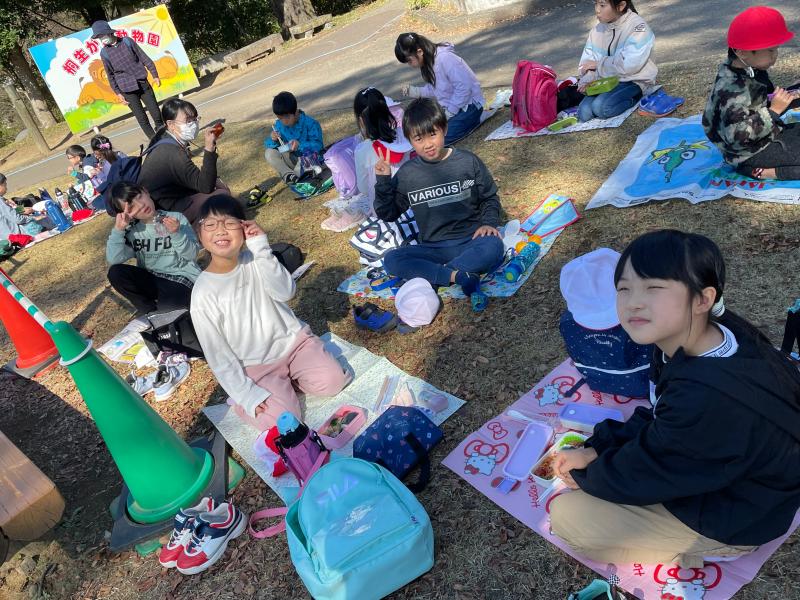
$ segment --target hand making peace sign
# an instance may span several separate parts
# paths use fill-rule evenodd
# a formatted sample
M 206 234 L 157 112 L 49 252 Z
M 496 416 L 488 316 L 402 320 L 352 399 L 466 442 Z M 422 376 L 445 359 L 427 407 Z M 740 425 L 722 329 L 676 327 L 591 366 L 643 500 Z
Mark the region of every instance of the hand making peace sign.
M 375 166 L 375 171 L 376 175 L 380 175 L 391 176 L 391 167 L 389 161 L 390 157 L 390 153 L 389 149 L 385 149 L 385 156 L 383 155 L 383 151 L 379 146 L 377 149 L 379 159 Z

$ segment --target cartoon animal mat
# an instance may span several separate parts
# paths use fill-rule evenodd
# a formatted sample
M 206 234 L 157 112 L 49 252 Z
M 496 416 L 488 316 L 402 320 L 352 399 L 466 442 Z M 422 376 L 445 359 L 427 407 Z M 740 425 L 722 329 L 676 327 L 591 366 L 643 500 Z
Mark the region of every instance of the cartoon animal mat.
M 708 140 L 702 127 L 700 114 L 686 119 L 666 118 L 659 120 L 638 136 L 636 143 L 588 204 L 587 209 L 608 205 L 629 207 L 655 200 L 682 198 L 694 203 L 718 199 L 728 195 L 746 199 L 789 204 L 800 204 L 800 181 L 759 180 L 742 176 L 725 163 L 719 150 Z M 800 116 L 800 111 L 791 111 L 782 118 L 794 123 Z
M 87 105 L 99 100 L 114 104 L 122 104 L 108 82 L 108 77 L 101 59 L 95 59 L 89 63 L 88 71 L 90 80 L 80 79 L 82 89 L 77 101 L 78 106 Z M 164 55 L 154 62 L 157 71 L 162 81 L 173 78 L 178 75 L 179 67 L 178 62 L 168 50 Z M 148 72 L 148 81 L 152 86 L 153 82 L 152 75 Z
M 551 543 L 604 577 L 617 576 L 621 587 L 645 600 L 728 600 L 744 585 L 752 580 L 766 561 L 800 523 L 800 512 L 786 536 L 762 546 L 750 555 L 726 563 L 706 563 L 702 569 L 682 569 L 674 565 L 659 564 L 651 565 L 637 563 L 616 565 L 597 563 L 576 554 L 550 532 L 549 511 L 553 499 L 568 490 L 562 486 L 543 498 L 545 490 L 530 477 L 512 486 L 503 487 L 504 478 L 502 470 L 527 423 L 523 416 L 553 418 L 554 425 L 558 425 L 557 416 L 562 406 L 575 402 L 616 408 L 628 419 L 637 406 L 646 406 L 649 401 L 595 392 L 581 381 L 581 375 L 568 358 L 517 401 L 465 439 L 444 459 L 443 463 L 477 490 Z M 565 431 L 556 427 L 556 432 Z

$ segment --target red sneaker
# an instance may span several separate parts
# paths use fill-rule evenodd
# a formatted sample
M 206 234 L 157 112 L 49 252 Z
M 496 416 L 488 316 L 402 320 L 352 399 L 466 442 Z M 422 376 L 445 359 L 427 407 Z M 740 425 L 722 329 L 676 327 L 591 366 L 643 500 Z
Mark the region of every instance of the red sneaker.
M 183 574 L 195 574 L 206 570 L 222 557 L 227 546 L 228 541 L 237 537 L 243 533 L 247 526 L 247 516 L 240 511 L 231 503 L 222 503 L 212 511 L 202 513 L 196 517 L 194 531 L 184 550 L 177 558 L 177 570 Z
M 194 529 L 195 519 L 200 513 L 204 512 L 213 511 L 216 506 L 213 498 L 205 497 L 196 506 L 189 508 L 179 510 L 174 519 L 174 528 L 167 543 L 163 546 L 159 555 L 159 561 L 162 566 L 166 568 L 171 568 L 176 566 L 178 557 L 182 554 L 186 545 L 189 541 Z

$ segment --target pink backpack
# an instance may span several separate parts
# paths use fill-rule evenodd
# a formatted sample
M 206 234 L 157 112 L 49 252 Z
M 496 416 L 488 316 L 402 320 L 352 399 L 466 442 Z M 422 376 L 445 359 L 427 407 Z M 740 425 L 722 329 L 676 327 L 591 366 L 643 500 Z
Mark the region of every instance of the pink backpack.
M 523 60 L 519 62 L 513 79 L 511 103 L 512 122 L 515 127 L 520 127 L 530 132 L 535 132 L 553 123 L 556 119 L 557 88 L 556 75 L 552 68 L 532 61 Z

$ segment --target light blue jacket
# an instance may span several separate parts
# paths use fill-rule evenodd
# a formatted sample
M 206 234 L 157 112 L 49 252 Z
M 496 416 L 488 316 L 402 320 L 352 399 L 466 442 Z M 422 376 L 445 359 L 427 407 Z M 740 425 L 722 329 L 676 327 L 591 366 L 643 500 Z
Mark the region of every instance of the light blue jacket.
M 179 221 L 180 225 L 176 233 L 171 233 L 160 223 L 154 221 L 146 224 L 138 221 L 123 231 L 112 228 L 107 243 L 107 260 L 110 265 L 123 263 L 135 257 L 138 266 L 161 277 L 182 283 L 191 288 L 201 271 L 196 259 L 200 247 L 194 231 L 184 215 L 176 212 L 157 211 L 157 215 L 173 217 Z
M 20 226 L 28 224 L 32 219 L 25 215 L 17 214 L 15 209 L 11 207 L 6 203 L 5 198 L 0 197 L 0 239 L 5 240 L 11 235 L 24 233 Z
M 297 151 L 300 154 L 312 152 L 321 152 L 323 148 L 323 136 L 320 124 L 314 119 L 308 116 L 301 110 L 299 119 L 293 127 L 286 127 L 279 120 L 275 120 L 274 127 L 282 139 L 284 143 L 288 143 L 292 140 L 297 140 L 299 144 Z M 273 141 L 270 135 L 265 140 L 264 144 L 266 148 L 278 148 L 282 143 Z

